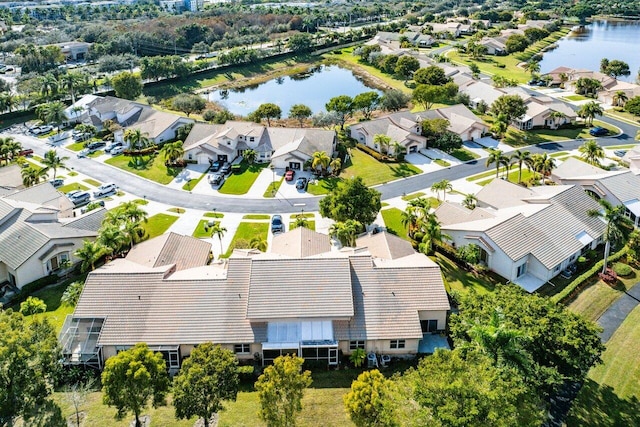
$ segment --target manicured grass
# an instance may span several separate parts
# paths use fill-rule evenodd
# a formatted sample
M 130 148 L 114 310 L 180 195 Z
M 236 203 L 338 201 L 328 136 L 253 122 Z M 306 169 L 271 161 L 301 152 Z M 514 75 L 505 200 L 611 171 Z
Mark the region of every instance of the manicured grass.
M 436 253 L 434 260 L 441 268 L 445 282 L 445 286 L 449 292 L 454 290 L 464 292 L 474 289 L 477 293 L 483 293 L 492 292 L 497 284 L 504 283 L 504 279 L 490 273 L 482 274 L 475 274 L 464 270 L 450 259 L 440 253 Z
M 216 212 L 207 212 L 202 216 L 210 218 L 223 218 L 224 216 L 224 214 Z
M 592 99 L 581 95 L 576 94 L 574 95 L 569 95 L 562 98 L 565 99 L 569 101 L 580 101 Z
M 185 209 L 176 207 L 173 207 L 166 210 L 169 212 L 174 212 L 172 213 L 183 214 L 185 211 Z
M 180 168 L 168 168 L 164 163 L 160 157 L 148 155 L 135 157 L 131 156 L 119 155 L 106 160 L 105 163 L 109 164 L 147 179 L 163 184 L 168 184 L 178 175 L 181 170 Z
M 268 198 L 273 198 L 282 184 L 284 178 L 282 178 L 282 179 L 278 181 L 274 181 L 271 183 L 269 185 L 265 191 L 263 195 L 263 197 Z
M 66 316 L 73 313 L 75 307 L 67 306 L 63 306 L 60 301 L 63 294 L 68 284 L 63 284 L 37 291 L 32 295 L 43 300 L 47 306 L 47 311 L 44 313 L 36 315 L 47 319 L 52 325 L 58 334 L 61 330 Z M 79 281 L 84 281 L 85 279 L 84 275 L 78 278 Z M 19 305 L 13 309 L 19 310 Z M 26 316 L 30 318 L 34 316 Z
M 594 138 L 589 133 L 591 127 L 585 126 L 577 126 L 573 127 L 562 127 L 556 130 L 546 129 L 535 129 L 527 131 L 520 131 L 510 126 L 503 140 L 503 142 L 517 148 L 534 144 L 563 141 L 580 138 L 587 139 Z M 600 126 L 608 129 L 611 135 L 618 133 L 617 128 L 600 121 L 594 120 L 594 126 Z
M 612 150 L 625 149 L 627 150 L 632 149 L 637 147 L 637 144 L 629 144 L 625 145 L 617 145 L 604 147 L 607 149 Z
M 260 164 L 256 163 L 250 165 L 244 161 L 240 163 L 241 169 L 239 173 L 232 173 L 225 181 L 222 186 L 218 191 L 223 194 L 228 194 L 241 195 L 247 193 L 257 178 L 260 173 L 269 164 L 265 163 Z
M 186 191 L 190 191 L 194 188 L 195 188 L 198 183 L 206 176 L 206 173 L 202 173 L 199 177 L 195 179 L 191 179 L 186 183 L 182 186 L 182 189 Z
M 522 172 L 522 182 L 526 182 L 533 177 L 534 174 L 535 173 L 523 167 Z M 518 169 L 510 171 L 508 178 L 509 182 L 517 183 L 520 172 Z M 492 178 L 475 183 L 481 186 L 485 186 L 495 179 L 495 171 Z M 500 177 L 504 177 L 504 170 L 501 168 Z
M 608 116 L 620 119 L 624 121 L 625 120 L 635 124 L 640 123 L 640 117 L 625 111 L 624 110 L 620 111 L 617 109 L 611 109 L 613 110 L 609 110 L 605 111 L 605 115 Z
M 314 231 L 316 230 L 316 221 L 314 220 L 307 220 L 307 223 L 306 228 L 307 228 Z M 296 228 L 295 223 L 295 219 L 294 221 L 290 221 L 289 226 L 289 230 L 294 230 L 292 229 Z
M 77 152 L 82 150 L 85 146 L 85 143 L 83 142 L 76 142 L 65 146 L 65 148 L 69 149 L 69 150 Z
M 560 151 L 562 152 L 553 153 L 549 155 L 549 157 L 556 158 L 564 157 L 569 155 L 569 152 L 565 151 Z M 608 146 L 607 148 L 609 148 Z
M 408 201 L 413 199 L 422 197 L 426 194 L 423 192 L 417 192 L 415 193 L 414 193 L 402 196 L 402 200 Z
M 147 205 L 149 202 L 145 199 L 135 199 L 132 201 L 139 205 Z
M 504 56 L 496 56 L 486 55 L 480 60 L 473 60 L 465 54 L 462 55 L 454 49 L 447 51 L 446 55 L 452 62 L 462 64 L 467 66 L 471 63 L 475 62 L 483 73 L 491 75 L 498 75 L 507 78 L 516 80 L 520 83 L 524 83 L 531 79 L 530 74 L 523 69 L 517 66 L 522 61 L 510 55 Z M 499 64 L 505 65 L 500 69 Z
M 69 173 L 68 171 L 68 174 L 70 177 L 74 177 L 78 175 L 78 173 L 74 171 L 70 171 Z
M 266 220 L 270 219 L 270 215 L 262 214 L 248 214 L 243 216 L 243 219 L 258 220 Z
M 90 153 L 87 157 L 91 158 L 95 158 L 100 156 L 104 154 L 104 151 L 102 150 L 97 150 L 97 151 Z
M 100 182 L 93 179 L 88 178 L 83 180 L 85 182 L 92 186 L 97 187 L 101 185 Z
M 65 194 L 76 190 L 86 191 L 90 188 L 80 183 L 71 183 L 60 187 L 59 186 L 57 190 Z
M 207 238 L 211 237 L 211 230 L 208 224 L 212 220 L 204 219 L 200 220 L 197 226 L 194 230 L 192 234 L 193 237 L 200 238 Z M 206 225 L 206 229 L 205 231 L 205 227 Z M 216 223 L 215 221 L 214 224 Z
M 248 248 L 251 240 L 256 237 L 266 240 L 268 233 L 269 225 L 267 222 L 261 223 L 257 223 L 241 222 L 239 225 L 226 253 L 221 257 L 228 258 L 236 247 L 243 248 Z
M 389 205 L 390 204 L 386 202 L 382 202 L 381 204 L 381 208 L 388 207 Z
M 479 154 L 474 153 L 463 147 L 456 149 L 451 153 L 450 152 L 451 155 L 459 160 L 464 162 L 480 158 Z
M 402 224 L 402 211 L 397 208 L 391 208 L 387 209 L 381 210 L 381 214 L 385 223 L 386 228 L 390 233 L 398 236 L 408 241 L 411 241 L 407 234 L 408 232 L 408 228 Z
M 440 166 L 444 167 L 448 167 L 452 165 L 451 164 L 445 160 L 441 159 L 434 159 L 434 162 Z
M 311 180 L 308 184 L 307 188 L 307 192 L 312 195 L 323 195 L 328 194 L 335 189 L 338 183 L 342 179 L 335 177 L 330 177 L 326 178 L 321 178 L 317 180 Z
M 611 338 L 606 345 L 606 349 L 602 356 L 603 363 L 591 369 L 588 378 L 572 406 L 567 422 L 567 426 L 635 426 L 640 425 L 640 352 L 640 307 L 636 307 L 627 317 Z
M 179 218 L 178 216 L 159 213 L 148 218 L 147 223 L 142 223 L 142 226 L 145 230 L 149 238 L 156 237 L 166 232 L 169 227 Z
M 382 163 L 378 161 L 371 156 L 357 149 L 353 149 L 349 160 L 345 162 L 345 166 L 341 174 L 342 178 L 347 179 L 358 176 L 362 177 L 365 184 L 369 186 L 384 183 L 405 177 L 416 175 L 421 173 L 422 171 L 410 163 Z

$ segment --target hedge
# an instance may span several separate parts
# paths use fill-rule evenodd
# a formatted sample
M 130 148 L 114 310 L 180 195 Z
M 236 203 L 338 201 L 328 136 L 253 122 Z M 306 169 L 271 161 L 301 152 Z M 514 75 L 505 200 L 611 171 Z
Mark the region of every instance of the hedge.
M 370 155 L 376 159 L 377 160 L 383 162 L 390 162 L 394 161 L 394 160 L 387 156 L 382 154 L 375 150 L 359 142 L 356 146 L 358 149 Z
M 605 260 L 600 260 L 590 269 L 579 276 L 571 282 L 559 293 L 551 297 L 554 302 L 559 303 L 571 298 L 581 291 L 591 278 L 597 275 L 602 269 Z M 625 255 L 626 255 L 628 249 L 626 246 L 619 251 L 608 258 L 608 263 L 613 263 Z

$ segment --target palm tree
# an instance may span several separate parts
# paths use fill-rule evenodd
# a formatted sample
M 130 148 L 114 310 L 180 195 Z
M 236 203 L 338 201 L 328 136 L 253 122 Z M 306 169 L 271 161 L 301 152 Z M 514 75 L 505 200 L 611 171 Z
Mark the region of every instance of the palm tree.
M 133 248 L 134 244 L 145 235 L 146 232 L 140 221 L 129 221 L 122 224 L 122 229 L 128 240 L 130 249 Z
M 165 161 L 165 165 L 173 164 L 184 155 L 183 141 L 179 140 L 171 143 L 165 143 L 160 151 Z
M 499 175 L 499 169 L 501 165 L 505 165 L 509 161 L 508 157 L 504 154 L 502 150 L 496 149 L 490 149 L 489 155 L 486 161 L 486 166 L 489 167 L 490 165 L 495 163 L 496 169 L 496 179 Z
M 58 101 L 55 101 L 39 105 L 36 109 L 36 113 L 39 119 L 46 123 L 53 123 L 57 126 L 57 130 L 59 133 L 61 123 L 68 119 L 65 112 L 66 106 L 62 102 Z
M 398 162 L 399 160 L 403 159 L 406 154 L 407 150 L 407 148 L 403 145 L 396 141 L 392 141 L 391 145 L 393 148 L 393 155 Z
M 474 194 L 470 193 L 466 194 L 462 204 L 465 208 L 472 210 L 476 208 L 477 204 L 477 198 Z
M 510 160 L 518 164 L 519 170 L 518 183 L 522 182 L 521 175 L 522 177 L 522 168 L 523 164 L 527 164 L 527 165 L 531 163 L 531 152 L 524 150 L 526 151 L 517 150 L 510 156 Z
M 391 138 L 388 136 L 384 134 L 375 134 L 373 138 L 373 142 L 379 146 L 379 149 L 382 154 L 387 154 L 389 146 L 391 142 Z
M 334 175 L 339 175 L 342 165 L 341 159 L 338 157 L 332 159 L 329 165 L 329 167 Z
M 4 161 L 8 164 L 10 160 L 14 159 L 22 148 L 21 144 L 17 142 L 11 137 L 0 137 L 0 161 Z
M 425 254 L 430 254 L 433 252 L 433 248 L 436 243 L 441 242 L 446 238 L 449 239 L 448 235 L 442 233 L 440 222 L 435 214 L 429 212 L 419 222 L 418 226 L 420 230 L 424 235 L 420 244 L 418 245 L 419 251 Z
M 438 200 L 440 200 L 439 197 L 439 191 L 443 191 L 443 201 L 446 201 L 446 192 L 448 191 L 452 191 L 453 189 L 452 185 L 449 180 L 444 179 L 435 183 L 431 186 L 431 190 L 436 192 Z
M 605 158 L 605 153 L 603 148 L 594 140 L 587 141 L 578 149 L 581 154 L 581 156 L 586 162 L 595 166 L 599 166 L 601 159 Z
M 72 72 L 68 72 L 60 77 L 60 87 L 63 89 L 67 89 L 72 99 L 72 104 L 75 104 L 75 90 L 77 85 L 83 77 L 80 74 Z
M 358 232 L 362 226 L 360 222 L 351 219 L 344 222 L 337 222 L 331 225 L 329 232 L 330 236 L 338 239 L 343 246 L 355 247 L 355 240 Z
M 553 119 L 555 128 L 557 128 L 560 126 L 560 122 L 565 119 L 567 117 L 565 113 L 558 111 L 553 110 L 550 114 L 549 117 Z
M 267 248 L 267 241 L 261 237 L 257 236 L 252 238 L 250 242 L 250 246 L 251 248 L 256 249 L 262 252 L 266 252 Z
M 85 272 L 88 270 L 93 271 L 95 268 L 95 262 L 100 259 L 104 252 L 104 248 L 99 242 L 95 241 L 85 240 L 82 247 L 76 250 L 74 254 L 77 257 L 82 260 L 81 271 Z
M 554 158 L 548 156 L 547 153 L 537 154 L 532 155 L 532 164 L 534 171 L 542 175 L 543 179 L 544 178 L 548 177 L 556 166 Z
M 127 129 L 124 134 L 124 140 L 129 143 L 130 146 L 133 150 L 138 151 L 142 149 L 147 147 L 151 142 L 146 133 L 144 133 L 139 129 Z
M 26 187 L 30 187 L 39 183 L 43 177 L 44 173 L 43 174 L 44 169 L 39 169 L 33 166 L 29 166 L 21 170 L 21 173 L 23 181 L 23 185 Z
M 53 179 L 56 179 L 57 169 L 66 167 L 64 162 L 70 158 L 68 157 L 59 157 L 56 150 L 50 150 L 45 153 L 44 159 L 43 157 L 42 164 L 45 166 L 42 174 L 46 174 L 51 168 L 53 171 Z
M 5 111 L 11 112 L 14 106 L 15 107 L 17 103 L 16 95 L 15 97 L 11 92 L 7 92 L 0 94 L 0 111 L 4 112 Z
M 303 227 L 308 228 L 309 224 L 309 222 L 305 217 L 301 215 L 297 215 L 292 228 L 294 228 Z
M 119 253 L 122 248 L 127 242 L 127 236 L 119 225 L 110 223 L 105 223 L 99 232 L 98 241 L 104 248 L 106 255 L 110 257 L 114 254 Z
M 587 120 L 587 125 L 592 126 L 593 121 L 596 116 L 603 116 L 603 110 L 599 104 L 595 101 L 588 102 L 589 103 L 582 105 L 578 111 L 578 116 Z
M 331 162 L 331 159 L 325 151 L 317 151 L 313 153 L 312 159 L 312 163 L 311 165 L 313 169 L 317 171 L 319 166 L 324 175 Z
M 257 157 L 257 153 L 254 149 L 249 149 L 244 151 L 242 155 L 246 161 L 250 164 L 254 163 Z
M 414 233 L 418 223 L 419 218 L 421 217 L 423 212 L 421 208 L 409 205 L 405 210 L 401 212 L 401 222 L 403 226 L 407 228 L 407 233 L 410 238 L 413 238 Z
M 147 222 L 148 213 L 140 207 L 140 205 L 134 201 L 130 201 L 121 204 L 117 209 L 124 221 L 131 222 Z
M 611 245 L 623 239 L 624 235 L 622 231 L 622 227 L 633 227 L 631 220 L 625 216 L 626 207 L 623 205 L 614 206 L 605 199 L 599 199 L 598 202 L 602 208 L 601 210 L 596 209 L 592 209 L 586 212 L 591 217 L 601 218 L 605 222 L 606 226 L 603 235 L 603 239 L 605 243 L 604 260 L 602 274 L 606 273 L 607 267 L 607 262 L 610 251 Z
M 532 76 L 540 71 L 540 65 L 539 61 L 530 61 L 525 64 L 524 68 L 527 72 L 528 70 Z
M 565 84 L 568 80 L 569 79 L 567 73 L 561 73 L 559 74 L 560 82 L 560 87 L 563 88 L 564 88 Z
M 628 100 L 628 98 L 627 94 L 623 91 L 616 91 L 612 98 L 612 105 L 614 106 L 623 107 Z
M 222 239 L 227 231 L 227 229 L 221 225 L 221 221 L 220 223 L 219 221 L 214 223 L 214 224 L 211 228 L 211 236 L 217 236 L 219 240 L 220 246 L 220 253 L 222 254 L 223 252 Z
M 55 95 L 57 92 L 59 87 L 59 83 L 53 74 L 49 73 L 39 77 L 40 88 L 40 92 L 43 97 L 47 97 L 50 95 Z

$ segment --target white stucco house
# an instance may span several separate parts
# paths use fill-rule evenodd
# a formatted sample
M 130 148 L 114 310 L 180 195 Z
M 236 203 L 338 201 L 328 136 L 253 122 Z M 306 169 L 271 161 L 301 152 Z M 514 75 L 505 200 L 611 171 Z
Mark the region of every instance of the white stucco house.
M 575 262 L 580 255 L 597 246 L 602 240 L 605 224 L 601 219 L 588 216 L 587 211 L 599 208 L 599 204 L 578 185 L 561 185 L 526 188 L 500 179 L 495 179 L 476 194 L 478 205 L 472 211 L 457 203 L 444 202 L 435 212 L 441 224 L 442 232 L 450 237 L 449 242 L 456 248 L 473 243 L 481 249 L 481 259 L 488 268 L 506 279 L 519 285 L 529 292 L 533 292 Z
M 268 127 L 251 122 L 233 121 L 229 121 L 221 125 L 196 123 L 184 143 L 185 156 L 186 161 L 195 161 L 199 164 L 208 164 L 214 161 L 231 161 L 237 157 L 242 156 L 245 150 L 252 149 L 257 153 L 256 162 L 261 163 L 271 162 L 276 168 L 302 169 L 306 161 L 312 158 L 314 152 L 325 151 L 331 158 L 336 150 L 337 139 L 335 131 L 331 131 L 320 129 Z

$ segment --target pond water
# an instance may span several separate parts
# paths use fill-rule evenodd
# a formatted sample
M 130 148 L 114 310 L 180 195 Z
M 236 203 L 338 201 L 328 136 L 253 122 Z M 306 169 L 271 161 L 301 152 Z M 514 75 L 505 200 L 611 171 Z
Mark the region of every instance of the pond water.
M 640 40 L 640 21 L 624 22 L 600 20 L 592 23 L 577 31 L 573 31 L 557 42 L 558 47 L 552 51 L 546 52 L 540 64 L 542 73 L 548 72 L 558 67 L 563 66 L 599 71 L 601 58 L 621 60 L 629 64 L 631 75 L 618 77 L 622 80 L 631 82 L 635 81 L 640 65 L 640 51 L 638 47 Z
M 218 90 L 204 95 L 209 101 L 216 102 L 225 107 L 234 114 L 245 116 L 254 111 L 263 103 L 274 103 L 281 107 L 283 117 L 287 117 L 291 106 L 298 104 L 304 104 L 310 107 L 314 114 L 325 111 L 325 105 L 331 98 L 341 95 L 348 95 L 352 97 L 363 92 L 372 91 L 381 92 L 367 86 L 349 70 L 335 66 L 321 66 L 313 68 L 303 74 L 281 77 L 256 85 L 241 88 L 225 90 Z

